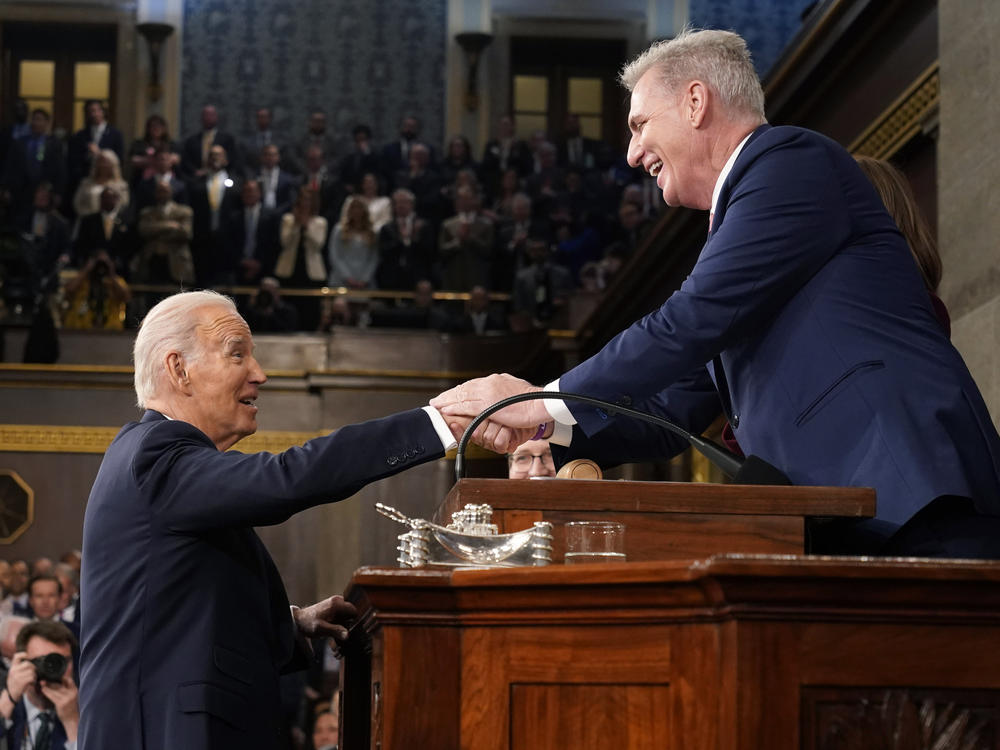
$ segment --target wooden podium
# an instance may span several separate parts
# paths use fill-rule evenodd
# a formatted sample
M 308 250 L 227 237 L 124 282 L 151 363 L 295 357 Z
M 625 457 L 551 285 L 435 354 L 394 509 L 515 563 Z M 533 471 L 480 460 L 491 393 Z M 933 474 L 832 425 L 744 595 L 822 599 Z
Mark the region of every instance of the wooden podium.
M 554 522 L 555 564 L 534 568 L 486 569 L 361 569 L 346 593 L 361 615 L 343 662 L 342 750 L 789 750 L 1000 748 L 1000 564 L 803 556 L 804 528 L 808 517 L 866 517 L 874 514 L 874 492 L 860 488 L 758 487 L 603 481 L 466 479 L 458 483 L 438 511 L 439 523 L 468 503 L 489 503 L 501 531 L 516 531 L 542 519 Z M 601 518 L 625 521 L 627 564 L 562 566 L 562 522 Z
M 628 561 L 700 558 L 728 552 L 788 554 L 803 553 L 807 517 L 872 517 L 875 513 L 875 491 L 866 488 L 695 484 L 685 483 L 596 480 L 460 479 L 443 501 L 434 520 L 447 526 L 453 512 L 469 504 L 491 504 L 500 533 L 520 530 L 539 520 L 553 522 L 554 562 L 563 561 L 563 523 L 576 520 L 614 520 L 626 523 L 625 543 Z
M 346 592 L 362 614 L 343 664 L 342 750 L 853 750 L 999 747 L 1000 731 L 1000 564 L 755 555 L 727 555 L 705 560 L 478 570 L 361 569 Z

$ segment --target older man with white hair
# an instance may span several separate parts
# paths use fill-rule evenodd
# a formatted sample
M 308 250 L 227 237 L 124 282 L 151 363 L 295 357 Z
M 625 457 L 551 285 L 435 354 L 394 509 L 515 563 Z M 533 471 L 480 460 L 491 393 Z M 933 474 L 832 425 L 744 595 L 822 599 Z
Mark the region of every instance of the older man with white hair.
M 251 332 L 230 299 L 212 292 L 185 292 L 165 299 L 148 312 L 135 341 L 135 389 L 143 418 L 124 427 L 108 448 L 91 492 L 85 515 L 81 597 L 88 602 L 82 616 L 81 750 L 117 747 L 150 749 L 282 748 L 279 673 L 302 665 L 302 637 L 344 638 L 353 607 L 336 596 L 305 608 L 289 607 L 279 573 L 252 527 L 280 523 L 301 509 L 346 498 L 370 482 L 439 457 L 454 442 L 442 418 L 429 406 L 344 428 L 281 453 L 240 453 L 229 448 L 257 430 L 258 397 L 266 376 L 256 360 Z
M 601 352 L 565 374 L 551 386 L 660 414 L 700 433 L 723 411 L 742 449 L 781 470 L 795 485 L 872 486 L 877 490 L 877 519 L 824 527 L 814 538 L 816 551 L 1000 558 L 1000 438 L 966 365 L 942 331 L 905 240 L 852 157 L 837 143 L 806 129 L 766 124 L 763 92 L 742 37 L 727 31 L 690 31 L 652 46 L 622 70 L 622 81 L 631 93 L 629 162 L 653 175 L 666 203 L 709 211 L 709 236 L 690 275 L 662 306 L 612 339 Z M 606 464 L 674 455 L 686 446 L 677 437 L 588 405 L 536 400 L 503 409 L 480 434 L 481 441 L 502 451 L 534 434 L 569 446 L 568 455 L 591 455 Z M 431 402 L 456 420 L 455 428 L 488 405 L 514 393 L 540 389 L 510 376 L 494 376 L 462 385 Z

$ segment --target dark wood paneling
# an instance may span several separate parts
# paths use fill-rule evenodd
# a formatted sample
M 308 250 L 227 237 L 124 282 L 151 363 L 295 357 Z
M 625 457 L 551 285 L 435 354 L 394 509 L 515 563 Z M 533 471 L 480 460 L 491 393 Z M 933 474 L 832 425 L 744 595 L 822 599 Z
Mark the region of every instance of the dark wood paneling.
M 451 675 L 457 654 L 461 679 L 454 703 L 412 706 L 383 692 L 381 727 L 398 727 L 377 746 L 362 732 L 344 750 L 410 750 L 404 726 L 423 727 L 430 712 L 449 738 L 455 722 L 460 722 L 460 743 L 424 746 L 506 750 L 514 748 L 675 747 L 687 750 L 800 750 L 804 748 L 895 750 L 996 748 L 1000 663 L 995 645 L 1000 634 L 1000 564 L 983 561 L 872 560 L 734 555 L 702 560 L 617 565 L 475 570 L 361 570 L 346 595 L 358 604 L 368 633 L 381 633 L 382 650 L 374 650 L 370 680 L 384 684 L 390 671 L 417 688 L 426 683 L 430 652 L 440 654 L 442 671 Z M 370 726 L 370 715 L 344 712 L 345 729 Z M 349 655 L 344 669 L 366 668 Z M 944 741 L 948 728 L 966 744 Z M 361 695 L 368 695 L 372 684 L 359 677 Z M 914 720 L 923 733 L 914 741 Z M 610 722 L 620 729 L 608 738 Z

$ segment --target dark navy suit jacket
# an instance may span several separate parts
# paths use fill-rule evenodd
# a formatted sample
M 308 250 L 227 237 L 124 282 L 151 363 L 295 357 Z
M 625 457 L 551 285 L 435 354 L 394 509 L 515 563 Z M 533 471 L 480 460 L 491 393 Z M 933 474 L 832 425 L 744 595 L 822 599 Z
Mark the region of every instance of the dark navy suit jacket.
M 27 718 L 27 710 L 23 702 L 28 698 L 22 698 L 15 706 L 11 718 L 11 726 L 4 730 L 4 722 L 0 720 L 0 738 L 5 738 L 7 742 L 7 750 L 33 750 L 30 740 L 25 738 L 25 733 Z M 57 717 L 52 725 L 49 746 L 45 748 L 39 748 L 36 750 L 64 750 L 67 740 L 65 729 Z
M 784 472 L 795 484 L 875 487 L 878 518 L 899 525 L 939 495 L 972 497 L 979 512 L 1000 515 L 1000 439 L 967 367 L 940 327 L 911 252 L 871 186 L 846 150 L 823 136 L 799 128 L 762 126 L 751 135 L 721 189 L 711 234 L 690 276 L 662 306 L 611 340 L 602 351 L 561 377 L 560 389 L 600 397 L 670 417 L 696 431 L 704 430 L 723 409 L 744 452 L 758 455 Z M 567 404 L 578 421 L 570 456 L 592 454 L 610 462 L 669 455 L 685 448 L 676 438 L 584 405 Z
M 219 452 L 204 434 L 186 422 L 169 420 L 148 410 L 140 422 L 126 425 L 108 448 L 94 484 L 85 514 L 81 597 L 89 601 L 82 622 L 80 750 L 103 750 L 114 747 L 148 750 L 269 749 L 281 747 L 279 674 L 297 663 L 296 636 L 282 582 L 274 564 L 252 526 L 277 524 L 305 508 L 349 497 L 370 482 L 443 455 L 440 440 L 422 409 L 343 428 L 280 454 Z

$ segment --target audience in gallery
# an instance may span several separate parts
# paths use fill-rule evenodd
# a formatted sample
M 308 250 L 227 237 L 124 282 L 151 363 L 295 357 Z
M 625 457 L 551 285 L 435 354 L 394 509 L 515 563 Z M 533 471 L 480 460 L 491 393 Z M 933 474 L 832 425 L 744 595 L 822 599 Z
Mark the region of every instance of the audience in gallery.
M 79 597 L 80 551 L 74 548 L 61 555 L 58 562 L 44 556 L 31 560 L 0 560 L 0 687 L 6 687 L 0 694 L 0 746 L 15 748 L 41 747 L 64 750 L 75 747 L 79 710 L 78 701 L 80 617 L 83 605 Z M 281 699 L 289 730 L 288 747 L 303 750 L 337 747 L 339 728 L 339 659 L 325 639 L 312 640 L 313 656 L 306 671 L 287 676 L 281 683 Z M 64 658 L 44 666 L 64 670 L 60 679 L 40 680 L 39 665 L 29 660 L 56 652 Z M 49 724 L 50 741 L 38 735 L 43 724 Z
M 106 252 L 121 283 L 179 286 L 256 286 L 269 276 L 281 284 L 284 303 L 296 309 L 296 331 L 319 331 L 332 324 L 357 325 L 426 322 L 428 328 L 453 331 L 480 328 L 468 325 L 468 305 L 460 299 L 435 305 L 433 315 L 413 299 L 416 288 L 468 294 L 476 286 L 493 295 L 512 295 L 518 274 L 529 264 L 524 246 L 529 235 L 546 243 L 549 264 L 566 268 L 572 287 L 594 287 L 594 268 L 600 266 L 602 282 L 633 251 L 648 224 L 644 205 L 638 221 L 622 203 L 642 198 L 640 177 L 615 163 L 611 147 L 581 135 L 578 117 L 570 117 L 553 139 L 540 130 L 522 139 L 511 116 L 500 116 L 478 162 L 467 137 L 456 133 L 439 149 L 422 139 L 420 120 L 411 114 L 401 116 L 398 133 L 380 145 L 368 125 L 360 122 L 347 133 L 334 132 L 323 110 L 311 110 L 302 136 L 277 130 L 270 106 L 251 109 L 252 132 L 239 140 L 226 129 L 226 116 L 210 101 L 201 109 L 199 129 L 177 143 L 165 118 L 153 114 L 126 152 L 102 102 L 88 102 L 86 125 L 65 145 L 50 132 L 49 114 L 20 102 L 13 122 L 0 129 L 0 227 L 6 226 L 22 254 L 9 261 L 25 281 L 5 288 L 4 307 L 31 310 L 43 279 L 77 280 L 77 287 L 105 288 L 107 283 L 84 284 L 103 263 L 92 260 Z M 401 292 L 398 300 L 352 296 L 348 302 L 321 304 L 313 290 L 328 284 L 363 293 L 373 290 Z M 131 294 L 125 325 L 131 327 L 164 290 Z M 490 319 L 511 315 L 511 307 L 491 299 Z M 348 217 L 354 203 L 366 208 L 367 221 Z M 544 316 L 529 316 L 532 325 L 547 326 Z M 57 297 L 67 315 L 70 295 Z M 105 195 L 108 187 L 115 191 L 114 207 Z
M 147 117 L 143 136 L 134 140 L 129 149 L 129 161 L 132 185 L 136 186 L 143 180 L 151 178 L 156 174 L 164 174 L 165 170 L 156 167 L 155 158 L 158 153 L 165 152 L 168 156 L 168 166 L 171 173 L 179 168 L 180 160 L 180 146 L 170 138 L 166 120 L 157 113 Z

